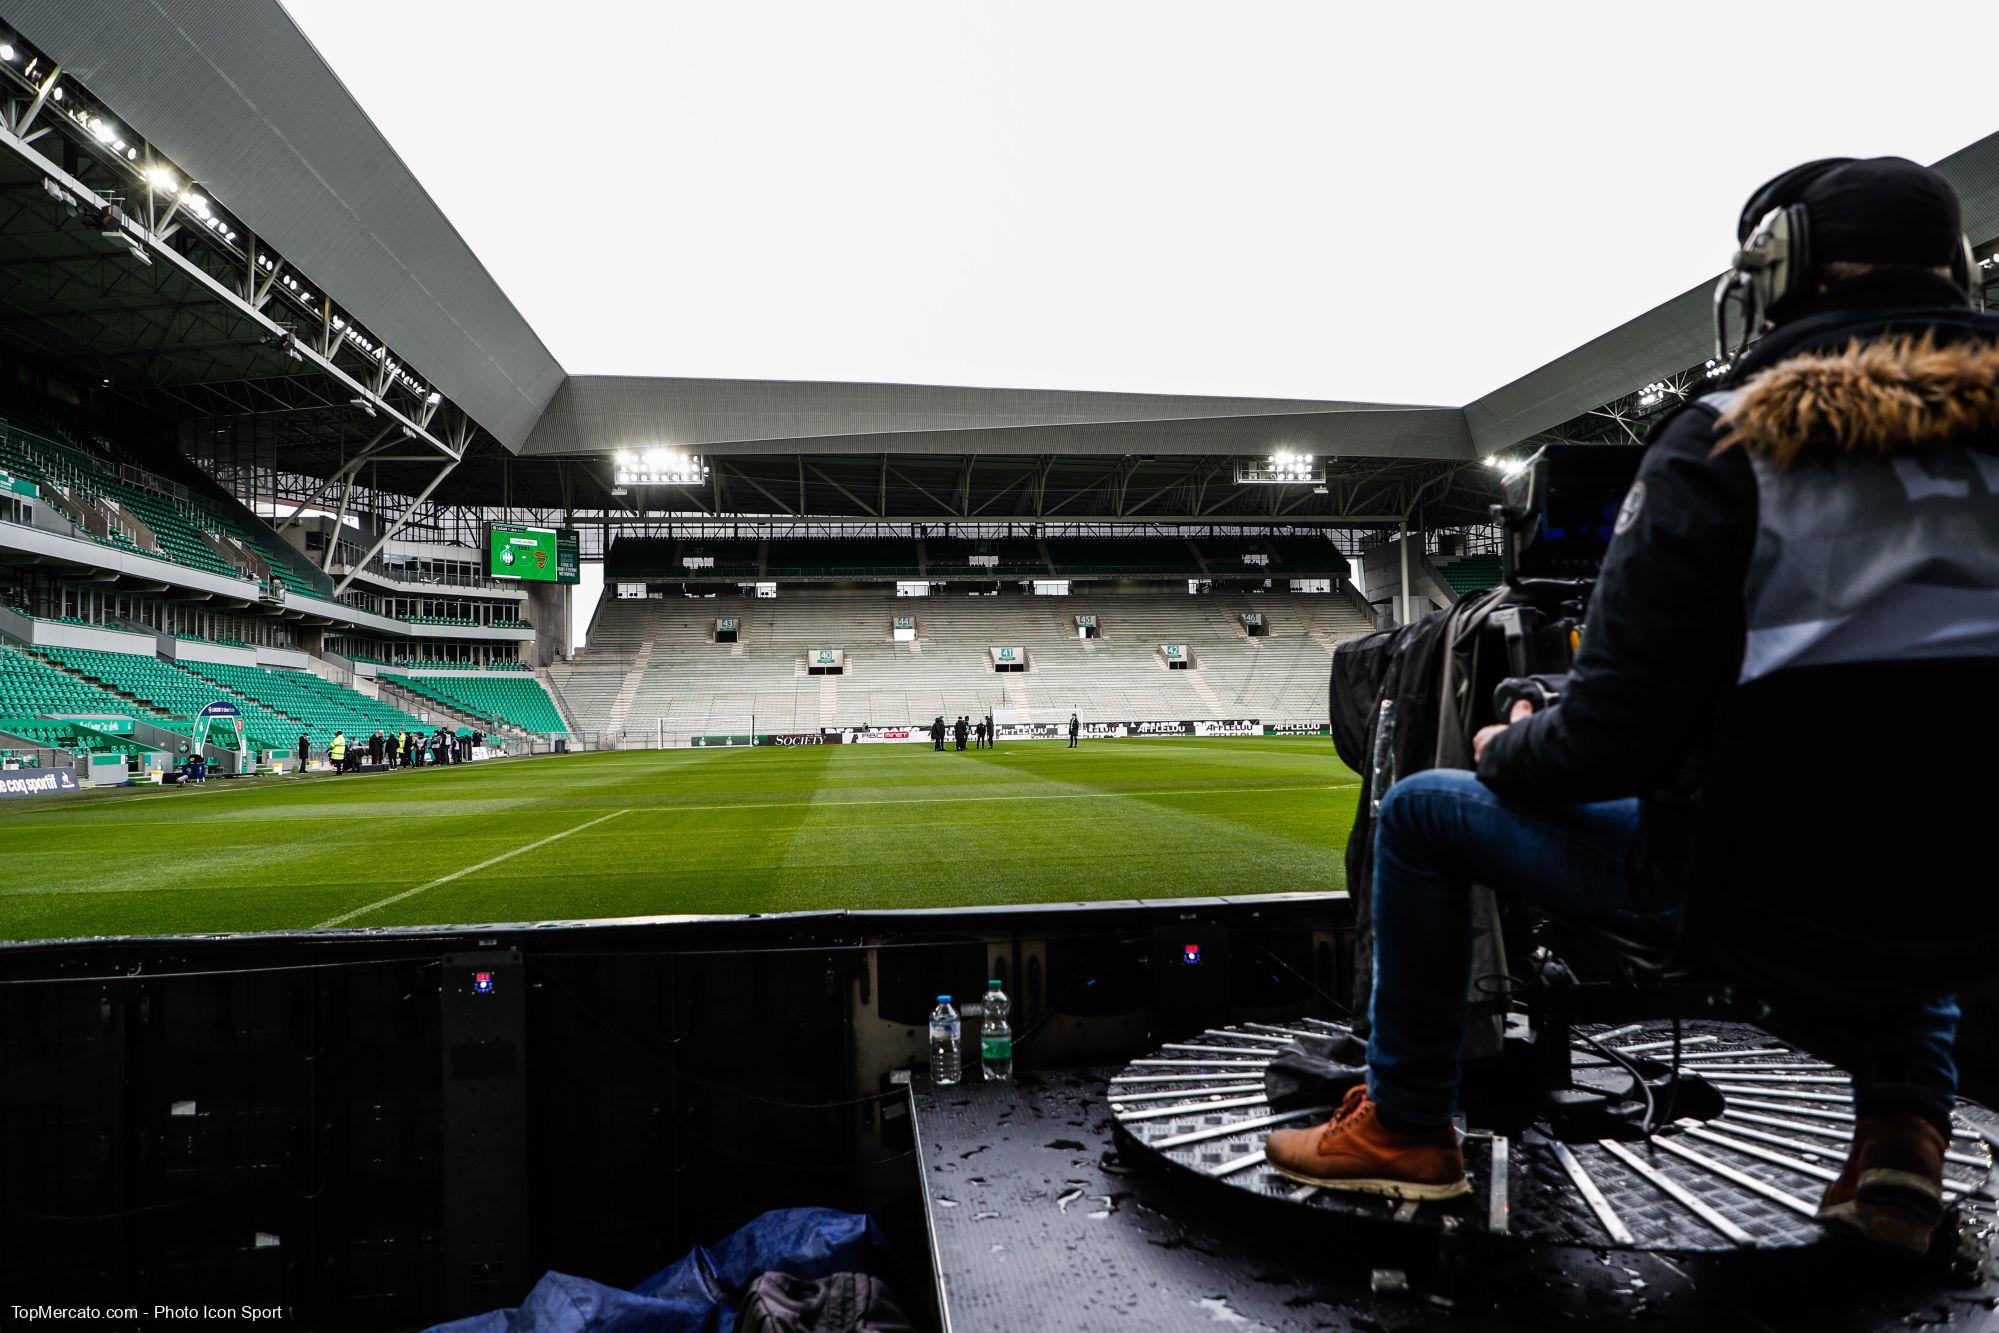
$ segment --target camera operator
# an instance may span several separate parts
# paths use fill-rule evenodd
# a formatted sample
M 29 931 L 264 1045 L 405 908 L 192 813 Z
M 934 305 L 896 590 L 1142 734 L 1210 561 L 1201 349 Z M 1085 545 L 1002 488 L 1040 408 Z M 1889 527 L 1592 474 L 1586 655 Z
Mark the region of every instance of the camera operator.
M 1754 193 L 1739 219 L 1736 290 L 1772 291 L 1746 284 L 1773 259 L 1799 266 L 1780 296 L 1756 309 L 1763 337 L 1734 363 L 1717 396 L 1682 408 L 1655 430 L 1599 573 L 1570 680 L 1558 702 L 1536 714 L 1527 702 L 1474 737 L 1477 773 L 1437 768 L 1399 781 L 1380 802 L 1372 889 L 1375 933 L 1368 1076 L 1327 1124 L 1271 1134 L 1267 1156 L 1285 1175 L 1331 1188 L 1426 1199 L 1454 1197 L 1468 1189 L 1453 1127 L 1471 962 L 1471 885 L 1644 940 L 1672 938 L 1711 726 L 1730 689 L 1786 667 L 1944 657 L 1999 658 L 1999 319 L 1972 310 L 1973 271 L 1954 191 L 1938 174 L 1901 158 L 1817 160 L 1782 174 Z M 1885 1244 L 1920 1249 L 1941 1212 L 1942 1163 L 1955 1087 L 1956 1001 L 1947 996 L 1885 1016 L 1854 1071 L 1857 1125 L 1844 1173 L 1827 1191 L 1818 1215 Z M 1784 756 L 1769 755 L 1771 781 L 1783 782 Z

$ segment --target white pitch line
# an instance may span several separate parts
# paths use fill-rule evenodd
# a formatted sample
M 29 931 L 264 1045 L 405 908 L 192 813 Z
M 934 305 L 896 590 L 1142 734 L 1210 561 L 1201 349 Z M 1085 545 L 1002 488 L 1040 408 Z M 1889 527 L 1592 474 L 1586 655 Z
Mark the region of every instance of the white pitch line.
M 326 929 L 341 925 L 357 917 L 390 905 L 575 834 L 632 811 L 628 809 L 621 809 L 468 867 L 342 914 L 317 925 L 312 929 Z

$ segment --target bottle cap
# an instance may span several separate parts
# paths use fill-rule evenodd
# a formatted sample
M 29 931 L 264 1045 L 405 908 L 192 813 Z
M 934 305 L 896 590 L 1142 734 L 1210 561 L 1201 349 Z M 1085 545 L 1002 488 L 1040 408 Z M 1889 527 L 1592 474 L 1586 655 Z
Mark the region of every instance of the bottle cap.
M 941 994 L 937 997 L 938 1003 L 948 1003 L 952 1001 L 952 996 L 948 994 Z
M 991 979 L 989 982 L 989 988 L 997 989 L 1001 987 L 1002 983 L 999 979 Z

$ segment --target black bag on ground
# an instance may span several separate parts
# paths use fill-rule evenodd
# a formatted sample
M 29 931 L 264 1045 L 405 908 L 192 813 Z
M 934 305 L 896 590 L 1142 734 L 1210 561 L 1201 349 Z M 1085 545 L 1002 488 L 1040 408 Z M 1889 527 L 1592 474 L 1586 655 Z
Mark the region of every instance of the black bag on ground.
M 807 1279 L 769 1270 L 752 1281 L 736 1323 L 739 1333 L 915 1333 L 881 1280 L 862 1273 L 835 1273 L 821 1279 Z
M 1288 1044 L 1265 1070 L 1264 1081 L 1267 1102 L 1272 1111 L 1338 1105 L 1349 1089 L 1365 1080 L 1366 1042 L 1346 1035 L 1319 1037 L 1299 1037 Z

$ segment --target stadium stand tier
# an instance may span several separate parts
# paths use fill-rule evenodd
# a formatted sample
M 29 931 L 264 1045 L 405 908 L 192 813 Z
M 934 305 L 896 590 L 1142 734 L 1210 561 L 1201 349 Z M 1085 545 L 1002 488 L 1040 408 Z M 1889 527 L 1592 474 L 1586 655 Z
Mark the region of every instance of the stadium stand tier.
M 568 730 L 553 700 L 537 679 L 517 673 L 497 673 L 476 675 L 415 675 L 384 673 L 382 679 L 452 709 L 478 719 L 495 719 L 509 726 L 544 735 L 566 735 Z
M 929 538 L 924 543 L 927 554 L 927 572 L 934 577 L 1049 577 L 1049 560 L 1038 542 L 1025 539 L 996 539 L 979 541 L 949 538 Z
M 1254 719 L 1291 722 L 1326 721 L 1329 656 L 1335 642 L 1370 631 L 1370 620 L 1344 596 L 1289 594 L 1189 595 L 1183 587 L 1166 591 L 1109 589 L 1066 597 L 974 596 L 893 597 L 880 590 L 790 590 L 774 600 L 733 596 L 604 600 L 584 650 L 550 672 L 583 733 L 681 736 L 755 727 L 771 731 L 917 723 L 1000 706 L 1111 720 Z M 808 675 L 805 654 L 816 647 L 845 650 L 843 675 Z M 989 650 L 996 646 L 1025 647 L 1031 669 L 1004 675 L 994 672 Z M 1159 650 L 1166 643 L 1186 644 L 1196 669 L 1169 672 Z M 1250 638 L 1240 624 L 1242 611 L 1259 611 L 1271 628 L 1268 637 Z M 740 621 L 738 643 L 714 643 L 714 623 L 724 617 Z M 892 641 L 893 620 L 913 614 L 918 633 L 913 643 Z M 1075 615 L 1097 615 L 1102 637 L 1078 639 Z
M 38 745 L 78 752 L 130 754 L 138 749 L 68 723 L 47 718 L 45 714 L 93 714 L 109 716 L 151 716 L 154 711 L 122 697 L 98 683 L 83 680 L 25 652 L 0 645 L 0 732 Z
M 658 538 L 620 538 L 614 543 L 606 566 L 609 581 L 825 580 L 1086 578 L 1317 577 L 1345 574 L 1346 562 L 1331 543 L 1319 538 L 1287 536 L 1199 538 L 1132 536 L 1096 538 L 1063 537 L 968 540 L 957 538 L 773 538 L 763 542 L 723 540 L 681 541 Z
M 1443 577 L 1456 597 L 1497 586 L 1504 577 L 1500 557 L 1494 554 L 1481 554 L 1434 561 L 1434 567 Z
M 211 574 L 275 583 L 292 592 L 317 597 L 328 596 L 330 582 L 305 578 L 292 567 L 293 555 L 269 528 L 244 522 L 175 483 L 120 458 L 110 444 L 66 442 L 8 419 L 0 425 L 0 468 L 56 491 L 73 505 L 93 509 L 108 531 L 90 534 L 103 545 L 138 552 Z
M 911 539 L 871 539 L 867 538 L 811 539 L 792 538 L 768 541 L 764 571 L 767 578 L 808 577 L 845 578 L 914 578 L 919 570 L 918 544 Z
M 339 729 L 351 736 L 366 736 L 375 730 L 428 729 L 433 725 L 380 700 L 305 671 L 186 660 L 170 661 L 152 655 L 48 646 L 35 655 L 12 649 L 0 650 L 0 717 L 30 718 L 53 713 L 98 713 L 142 718 L 163 728 L 187 734 L 204 706 L 219 701 L 236 704 L 243 718 L 245 734 L 254 749 L 290 752 L 303 731 L 317 750 Z
M 392 666 L 400 670 L 414 672 L 437 671 L 462 671 L 468 669 L 472 665 L 463 661 L 441 660 L 399 660 L 392 664 L 364 658 L 355 658 L 356 661 L 366 661 L 379 666 Z M 502 661 L 484 664 L 479 669 L 493 671 L 527 672 L 532 670 L 526 663 L 516 661 Z
M 761 569 L 761 543 L 756 540 L 706 539 L 685 541 L 669 538 L 619 537 L 607 553 L 606 581 L 625 581 L 695 577 L 757 577 Z M 683 562 L 689 559 L 704 563 L 691 568 Z
M 1126 538 L 1093 540 L 1073 538 L 1047 541 L 1055 574 L 1062 577 L 1136 575 L 1151 577 L 1200 577 L 1206 572 L 1191 544 L 1185 539 Z

